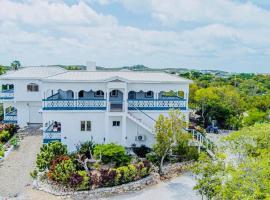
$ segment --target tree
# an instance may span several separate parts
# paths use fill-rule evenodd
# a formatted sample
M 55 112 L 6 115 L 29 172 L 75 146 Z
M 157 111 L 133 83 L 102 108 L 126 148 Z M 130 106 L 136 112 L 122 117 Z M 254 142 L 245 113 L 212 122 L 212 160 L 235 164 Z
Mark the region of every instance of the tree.
M 4 74 L 5 72 L 6 71 L 4 66 L 0 65 L 0 75 Z
M 184 132 L 184 128 L 186 127 L 186 123 L 185 122 L 184 117 L 180 111 L 176 110 L 171 110 L 168 117 L 164 117 L 164 115 L 160 115 L 157 121 L 155 126 L 156 136 L 156 142 L 153 149 L 156 154 L 160 159 L 159 166 L 159 173 L 162 174 L 163 172 L 163 166 L 165 157 L 168 156 L 171 151 L 173 146 L 176 142 L 176 141 L 180 139 L 181 134 Z
M 194 171 L 197 176 L 197 183 L 195 187 L 202 195 L 208 199 L 270 199 L 270 181 L 269 177 L 270 171 L 270 124 L 257 124 L 251 127 L 246 127 L 239 131 L 232 133 L 223 140 L 224 149 L 219 149 L 220 152 L 215 159 L 211 159 L 205 156 L 201 156 L 198 163 L 195 166 Z M 226 157 L 222 152 L 226 152 Z
M 15 60 L 15 62 L 14 60 L 11 64 L 12 69 L 14 70 L 18 70 L 21 66 L 20 61 Z

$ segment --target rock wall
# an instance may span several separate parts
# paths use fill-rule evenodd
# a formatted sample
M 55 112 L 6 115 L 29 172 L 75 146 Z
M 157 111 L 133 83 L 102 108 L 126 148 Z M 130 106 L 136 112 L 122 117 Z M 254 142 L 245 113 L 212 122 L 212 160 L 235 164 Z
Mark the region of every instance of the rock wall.
M 193 164 L 193 162 L 184 162 L 180 163 L 169 164 L 164 167 L 164 173 L 161 178 L 160 175 L 154 172 L 145 178 L 136 181 L 121 185 L 112 187 L 100 188 L 95 189 L 87 191 L 72 191 L 68 189 L 61 188 L 57 185 L 47 181 L 35 180 L 33 184 L 34 188 L 58 196 L 72 196 L 75 200 L 93 199 L 105 197 L 120 194 L 141 190 L 148 186 L 158 184 L 160 180 L 169 179 L 178 176 L 185 171 L 190 168 Z

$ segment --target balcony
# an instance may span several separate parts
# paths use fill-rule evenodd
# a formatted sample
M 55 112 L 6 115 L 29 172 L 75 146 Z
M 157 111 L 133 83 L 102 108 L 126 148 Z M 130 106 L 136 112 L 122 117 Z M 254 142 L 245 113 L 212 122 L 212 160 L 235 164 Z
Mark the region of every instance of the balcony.
M 149 100 L 143 99 L 138 99 L 128 100 L 128 109 L 131 110 L 164 110 L 175 109 L 186 110 L 187 108 L 187 101 L 184 99 L 176 98 L 178 99 L 153 99 Z
M 7 112 L 5 113 L 3 123 L 10 124 L 17 124 L 17 111 L 16 109 L 10 112 Z
M 44 99 L 43 102 L 43 110 L 106 110 L 106 99 Z
M 14 99 L 14 90 L 12 89 L 8 90 L 2 90 L 0 93 L 0 99 L 3 100 L 9 100 Z
M 61 123 L 59 122 L 52 122 L 54 123 L 49 123 L 48 128 L 44 131 L 43 132 L 43 143 L 45 144 L 49 143 L 53 141 L 60 141 L 61 143 Z

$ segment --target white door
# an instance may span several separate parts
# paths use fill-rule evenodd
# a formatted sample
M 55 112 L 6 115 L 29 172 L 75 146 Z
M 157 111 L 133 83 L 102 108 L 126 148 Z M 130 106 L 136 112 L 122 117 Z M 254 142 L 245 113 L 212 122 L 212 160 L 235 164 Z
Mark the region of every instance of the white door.
M 42 123 L 42 114 L 39 112 L 40 108 L 39 106 L 29 106 L 29 123 Z

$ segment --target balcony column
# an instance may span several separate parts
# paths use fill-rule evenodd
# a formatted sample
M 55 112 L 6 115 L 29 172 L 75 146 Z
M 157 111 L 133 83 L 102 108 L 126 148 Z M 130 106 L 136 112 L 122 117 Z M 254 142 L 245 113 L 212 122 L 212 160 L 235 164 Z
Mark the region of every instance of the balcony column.
M 123 114 L 122 121 L 122 146 L 126 147 L 127 145 L 127 129 L 126 126 L 127 128 L 126 123 L 127 123 L 126 120 L 127 122 L 126 118 L 128 118 L 124 115 Z
M 188 90 L 184 92 L 184 97 L 187 111 L 189 109 L 188 106 L 189 93 Z

